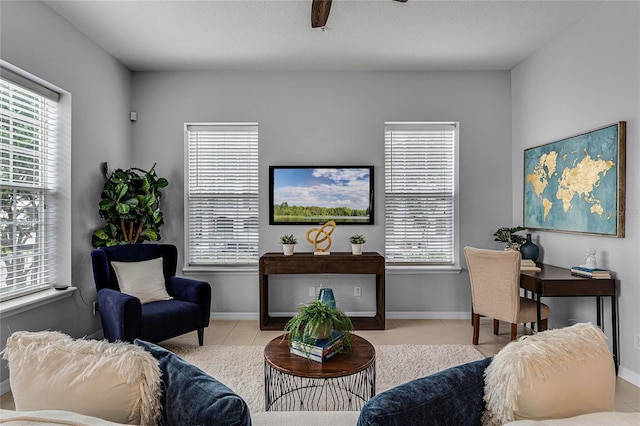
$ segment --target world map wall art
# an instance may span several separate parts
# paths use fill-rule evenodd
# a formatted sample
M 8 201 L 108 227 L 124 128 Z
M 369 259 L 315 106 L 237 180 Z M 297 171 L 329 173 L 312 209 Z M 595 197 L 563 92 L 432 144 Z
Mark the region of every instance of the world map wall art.
M 626 122 L 620 122 L 602 128 L 554 142 L 524 150 L 524 228 L 616 237 L 624 238 L 625 198 L 625 158 Z

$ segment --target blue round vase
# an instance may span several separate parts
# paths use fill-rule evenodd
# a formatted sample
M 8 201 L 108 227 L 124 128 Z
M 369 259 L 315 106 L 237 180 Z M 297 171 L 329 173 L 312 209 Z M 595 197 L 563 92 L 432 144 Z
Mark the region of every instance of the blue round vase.
M 336 308 L 336 303 L 333 291 L 331 288 L 321 288 L 318 295 L 318 300 L 320 300 L 325 303 L 329 304 L 332 308 Z
M 536 244 L 532 242 L 531 234 L 526 234 L 526 242 L 520 246 L 520 252 L 523 259 L 529 259 L 535 262 L 537 261 L 539 254 L 539 248 Z

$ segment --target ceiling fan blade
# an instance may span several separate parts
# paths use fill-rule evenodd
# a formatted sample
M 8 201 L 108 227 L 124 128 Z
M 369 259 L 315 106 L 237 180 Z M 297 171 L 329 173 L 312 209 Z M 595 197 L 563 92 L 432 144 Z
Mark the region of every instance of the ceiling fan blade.
M 312 28 L 324 27 L 326 25 L 331 7 L 332 0 L 313 0 L 312 4 L 311 13 L 311 22 Z

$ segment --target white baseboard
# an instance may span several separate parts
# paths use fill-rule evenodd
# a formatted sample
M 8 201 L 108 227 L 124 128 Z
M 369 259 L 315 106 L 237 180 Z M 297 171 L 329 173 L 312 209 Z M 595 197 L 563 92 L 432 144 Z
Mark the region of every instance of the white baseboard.
M 386 313 L 386 319 L 431 319 L 454 320 L 470 320 L 471 317 L 470 312 L 423 312 L 401 311 L 391 311 Z
M 211 319 L 216 320 L 226 320 L 230 321 L 249 320 L 259 320 L 259 313 L 255 312 L 229 312 L 217 313 L 211 312 Z
M 618 372 L 618 377 L 619 377 L 629 382 L 637 387 L 640 387 L 640 374 L 637 373 L 627 368 L 620 366 Z
M 468 320 L 471 318 L 469 312 L 429 312 L 407 311 L 386 311 L 386 319 L 439 319 L 458 320 L 463 319 Z M 259 313 L 255 312 L 226 312 L 218 313 L 212 312 L 212 319 L 217 320 L 227 320 L 231 321 L 246 320 L 259 320 Z M 375 312 L 346 312 L 348 316 L 361 317 L 375 316 Z M 269 316 L 276 317 L 289 317 L 294 315 L 294 312 L 271 312 Z

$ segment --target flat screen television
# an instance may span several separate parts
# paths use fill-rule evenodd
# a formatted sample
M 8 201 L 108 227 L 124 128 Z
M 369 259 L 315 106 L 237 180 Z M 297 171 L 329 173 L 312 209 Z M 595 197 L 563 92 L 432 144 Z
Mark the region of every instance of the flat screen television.
M 370 225 L 374 223 L 374 166 L 269 166 L 269 219 L 271 225 L 312 224 L 321 224 L 331 220 L 337 223 Z

